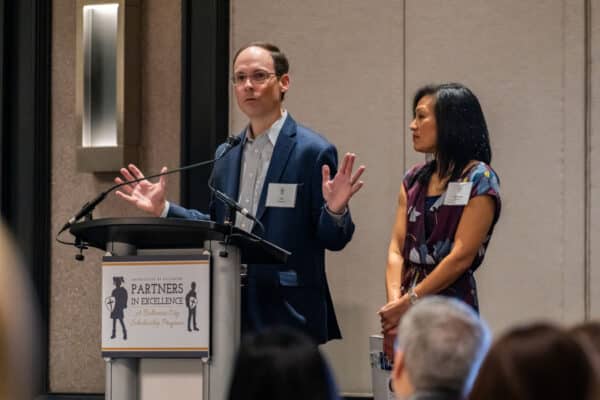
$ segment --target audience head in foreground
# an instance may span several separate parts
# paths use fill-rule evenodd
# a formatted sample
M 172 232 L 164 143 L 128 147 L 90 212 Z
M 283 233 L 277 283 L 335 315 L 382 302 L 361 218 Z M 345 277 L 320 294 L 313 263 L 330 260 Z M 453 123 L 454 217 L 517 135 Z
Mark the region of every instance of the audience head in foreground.
M 493 344 L 482 365 L 469 398 L 475 400 L 536 400 L 559 399 L 585 400 L 597 398 L 597 375 L 593 364 L 587 353 L 587 347 L 572 334 L 556 326 L 543 323 L 514 328 L 500 338 Z
M 587 321 L 574 326 L 571 331 L 575 336 L 577 338 L 584 341 L 596 351 L 596 356 L 600 357 L 600 321 Z
M 399 399 L 414 399 L 451 400 L 463 398 L 471 383 L 490 340 L 489 330 L 486 325 L 470 307 L 459 300 L 440 296 L 428 296 L 419 301 L 406 312 L 399 325 L 392 377 L 393 388 Z
M 37 317 L 32 296 L 32 290 L 25 272 L 24 266 L 19 258 L 15 253 L 16 245 L 11 239 L 8 231 L 0 220 L 0 399 L 23 400 L 33 399 L 34 391 L 38 389 L 36 379 L 37 375 L 34 369 L 34 362 L 36 362 L 37 350 L 35 336 L 38 332 Z
M 290 328 L 282 327 L 273 327 L 260 332 L 247 335 L 243 340 L 237 356 L 232 378 L 228 400 L 308 400 L 328 400 L 339 399 L 331 371 L 315 343 L 305 335 Z

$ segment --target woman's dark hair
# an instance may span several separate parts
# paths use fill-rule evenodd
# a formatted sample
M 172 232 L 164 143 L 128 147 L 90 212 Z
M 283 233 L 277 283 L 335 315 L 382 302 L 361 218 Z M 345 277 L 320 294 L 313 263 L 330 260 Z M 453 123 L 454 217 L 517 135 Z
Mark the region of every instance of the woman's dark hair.
M 571 330 L 575 337 L 584 341 L 590 345 L 590 347 L 596 351 L 596 355 L 600 361 L 600 321 L 587 321 L 574 326 Z
M 468 400 L 526 400 L 571 399 L 592 400 L 598 392 L 597 374 L 592 361 L 586 353 L 586 348 L 571 334 L 553 325 L 540 323 L 513 329 L 498 340 L 492 347 L 484 360 Z
M 459 178 L 463 170 L 471 160 L 478 160 L 490 164 L 492 156 L 487 125 L 478 99 L 468 88 L 458 83 L 447 83 L 438 85 L 428 85 L 417 90 L 413 102 L 413 114 L 419 101 L 426 96 L 433 96 L 435 100 L 434 110 L 437 128 L 437 146 L 435 158 L 423 172 L 419 178 L 421 182 L 427 182 L 436 168 L 442 177 L 450 177 L 451 181 Z
M 313 341 L 303 334 L 286 327 L 276 327 L 245 337 L 238 353 L 232 378 L 228 400 L 261 400 L 265 399 L 276 400 L 304 400 L 308 399 L 323 400 L 337 399 L 337 390 L 330 371 L 317 346 Z

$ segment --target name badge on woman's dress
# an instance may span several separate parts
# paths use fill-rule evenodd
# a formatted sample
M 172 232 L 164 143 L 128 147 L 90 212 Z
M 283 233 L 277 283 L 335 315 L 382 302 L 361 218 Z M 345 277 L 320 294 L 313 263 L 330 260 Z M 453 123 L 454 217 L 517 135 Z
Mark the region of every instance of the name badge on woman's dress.
M 470 195 L 473 183 L 471 182 L 449 182 L 448 185 L 443 204 L 451 206 L 463 206 L 467 204 L 470 198 Z

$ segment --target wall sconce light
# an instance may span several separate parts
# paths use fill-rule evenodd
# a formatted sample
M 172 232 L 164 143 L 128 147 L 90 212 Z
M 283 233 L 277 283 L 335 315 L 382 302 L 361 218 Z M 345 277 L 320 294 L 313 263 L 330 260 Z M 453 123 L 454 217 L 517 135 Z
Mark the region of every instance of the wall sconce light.
M 140 25 L 139 10 L 139 0 L 77 0 L 76 90 L 77 142 L 77 169 L 82 172 L 102 172 L 115 171 L 130 162 L 137 163 L 140 125 L 140 83 L 139 38 Z

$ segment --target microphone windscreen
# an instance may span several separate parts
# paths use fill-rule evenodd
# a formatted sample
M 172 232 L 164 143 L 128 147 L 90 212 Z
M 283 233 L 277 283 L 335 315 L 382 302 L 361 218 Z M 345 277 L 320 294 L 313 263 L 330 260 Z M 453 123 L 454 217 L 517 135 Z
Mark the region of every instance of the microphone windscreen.
M 227 139 L 227 143 L 232 147 L 233 147 L 239 144 L 241 141 L 242 140 L 240 136 L 229 136 Z

